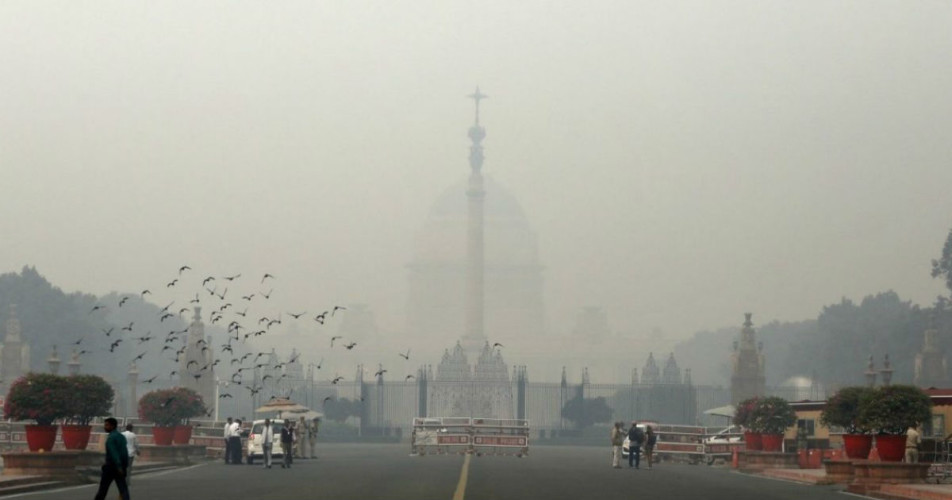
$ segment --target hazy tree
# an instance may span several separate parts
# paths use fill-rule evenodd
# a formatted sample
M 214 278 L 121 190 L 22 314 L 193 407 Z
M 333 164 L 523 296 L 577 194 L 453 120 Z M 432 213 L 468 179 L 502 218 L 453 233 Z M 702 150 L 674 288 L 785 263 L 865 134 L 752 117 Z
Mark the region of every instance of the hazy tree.
M 573 399 L 568 401 L 562 409 L 562 417 L 573 422 L 578 429 L 584 429 L 596 423 L 601 423 L 610 421 L 612 413 L 604 397 L 600 397 L 592 399 L 586 399 L 578 396 Z
M 941 258 L 937 260 L 933 258 L 932 263 L 932 269 L 931 274 L 933 278 L 942 277 L 945 281 L 945 285 L 952 292 L 952 230 L 950 230 L 942 250 Z

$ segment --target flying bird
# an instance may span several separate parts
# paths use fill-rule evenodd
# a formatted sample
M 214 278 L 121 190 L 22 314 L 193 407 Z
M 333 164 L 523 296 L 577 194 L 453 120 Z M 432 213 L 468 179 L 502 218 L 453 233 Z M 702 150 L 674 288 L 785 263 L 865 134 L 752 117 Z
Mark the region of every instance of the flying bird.
M 147 353 L 148 352 L 143 352 L 141 353 L 133 359 L 133 363 L 134 362 L 138 360 L 142 360 Z
M 145 290 L 143 290 L 140 294 L 140 296 L 144 297 L 146 294 L 150 294 L 151 296 L 151 291 L 147 289 Z
M 155 380 L 157 379 L 158 375 L 157 375 L 145 380 L 144 379 L 144 383 L 150 384 Z
M 106 334 L 107 337 L 111 335 L 111 334 L 114 330 L 114 327 L 110 327 L 108 330 L 106 329 L 101 330 Z
M 240 273 L 236 275 L 224 277 L 225 280 L 232 281 L 240 277 L 241 275 Z
M 251 301 L 255 294 L 251 294 L 249 295 L 240 297 L 243 299 L 249 301 Z
M 91 313 L 101 309 L 103 309 L 106 307 L 102 305 L 95 305 L 89 312 L 88 314 L 92 314 Z
M 175 398 L 176 397 L 170 397 L 164 402 L 160 404 L 161 407 L 165 407 L 171 403 Z
M 266 279 L 270 278 L 274 279 L 274 276 L 268 273 L 265 273 L 261 280 L 262 285 Z
M 415 378 L 415 376 L 411 374 L 410 374 L 405 377 L 405 381 L 409 381 L 411 379 Z
M 204 287 L 208 282 L 216 280 L 215 279 L 215 278 L 211 276 L 207 277 L 202 281 L 202 286 Z
M 121 299 L 120 300 L 118 306 L 121 308 L 124 304 L 126 302 L 130 299 L 129 298 L 128 296 L 125 296 Z
M 356 342 L 351 342 L 353 343 L 347 344 L 344 347 L 348 350 L 352 350 L 357 344 Z
M 131 332 L 133 328 L 134 322 L 130 322 L 128 326 L 122 328 L 121 330 L 125 331 L 129 331 Z
M 503 344 L 496 342 L 498 343 L 494 343 L 492 347 L 494 349 L 498 347 L 504 347 Z
M 374 376 L 377 377 L 381 376 L 389 370 L 383 369 L 381 369 L 374 373 Z
M 330 344 L 332 349 L 335 340 L 343 338 L 342 336 L 334 336 L 331 338 L 331 342 Z
M 266 299 L 270 299 L 270 297 L 273 292 L 273 288 L 266 294 L 262 292 L 261 291 L 261 295 Z
M 190 303 L 200 303 L 199 294 L 197 293 L 196 292 L 195 299 L 191 300 L 190 299 Z
M 298 319 L 305 314 L 306 314 L 306 310 L 305 312 L 299 313 L 298 314 L 292 313 L 287 313 L 295 319 Z
M 328 396 L 324 398 L 321 405 L 326 404 L 326 402 L 333 399 L 331 396 Z
M 168 289 L 169 288 L 175 286 L 179 280 L 177 278 L 175 279 L 174 279 L 166 285 Z
M 187 265 L 183 265 L 185 266 L 180 267 L 178 272 L 180 276 L 185 270 L 191 270 L 191 268 Z
M 399 356 L 404 358 L 405 360 L 409 360 L 410 349 L 408 349 L 408 350 L 405 354 L 403 353 L 398 353 Z
M 324 312 L 315 316 L 314 320 L 318 322 L 319 324 L 323 325 L 325 321 L 326 317 L 327 311 Z
M 345 378 L 341 376 L 337 376 L 339 377 L 334 378 L 331 383 L 336 385 L 338 382 L 343 380 Z
M 80 338 L 80 339 L 72 343 L 73 345 L 77 345 L 77 346 L 81 344 L 81 343 L 84 339 L 85 338 Z
M 234 397 L 230 394 L 228 393 L 224 393 L 219 395 L 219 398 L 230 398 Z
M 333 311 L 332 309 L 331 314 L 332 318 L 336 312 L 336 311 L 341 310 L 346 310 L 346 307 L 340 306 L 334 306 Z
M 110 346 L 110 352 L 114 352 L 114 351 L 122 341 L 122 339 L 117 339 L 117 340 L 113 342 Z

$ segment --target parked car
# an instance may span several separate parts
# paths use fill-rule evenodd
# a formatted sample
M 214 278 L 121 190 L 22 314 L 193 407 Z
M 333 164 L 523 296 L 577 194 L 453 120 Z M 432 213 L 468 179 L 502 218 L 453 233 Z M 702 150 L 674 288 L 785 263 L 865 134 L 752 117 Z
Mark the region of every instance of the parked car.
M 253 421 L 247 442 L 247 464 L 252 465 L 256 459 L 263 458 L 262 437 L 262 432 L 264 425 L 264 419 Z M 281 432 L 284 427 L 283 421 L 278 421 L 272 420 L 271 425 L 273 430 L 274 438 L 272 449 L 272 457 L 278 457 L 283 456 L 280 440 Z

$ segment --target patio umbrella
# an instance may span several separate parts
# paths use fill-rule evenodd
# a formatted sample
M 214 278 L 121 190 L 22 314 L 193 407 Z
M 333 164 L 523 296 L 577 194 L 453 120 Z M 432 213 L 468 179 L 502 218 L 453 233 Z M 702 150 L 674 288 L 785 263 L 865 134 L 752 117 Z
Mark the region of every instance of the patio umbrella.
M 273 398 L 265 404 L 254 411 L 258 413 L 276 413 L 280 416 L 284 413 L 297 413 L 309 411 L 310 409 L 286 398 Z
M 732 405 L 725 405 L 725 406 L 709 409 L 702 412 L 706 415 L 719 416 L 730 418 L 734 417 L 736 412 L 736 408 Z

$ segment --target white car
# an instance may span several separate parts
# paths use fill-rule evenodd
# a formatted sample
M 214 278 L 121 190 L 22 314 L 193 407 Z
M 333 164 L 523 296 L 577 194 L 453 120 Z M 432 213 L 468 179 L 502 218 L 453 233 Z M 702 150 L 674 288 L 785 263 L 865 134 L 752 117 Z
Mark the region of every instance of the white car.
M 264 426 L 264 420 L 254 420 L 247 440 L 247 464 L 252 465 L 256 459 L 263 457 L 262 441 L 263 437 L 261 433 Z M 283 456 L 280 440 L 281 432 L 284 427 L 283 421 L 279 421 L 271 420 L 271 426 L 273 430 L 274 439 L 272 447 L 272 457 L 278 457 Z

